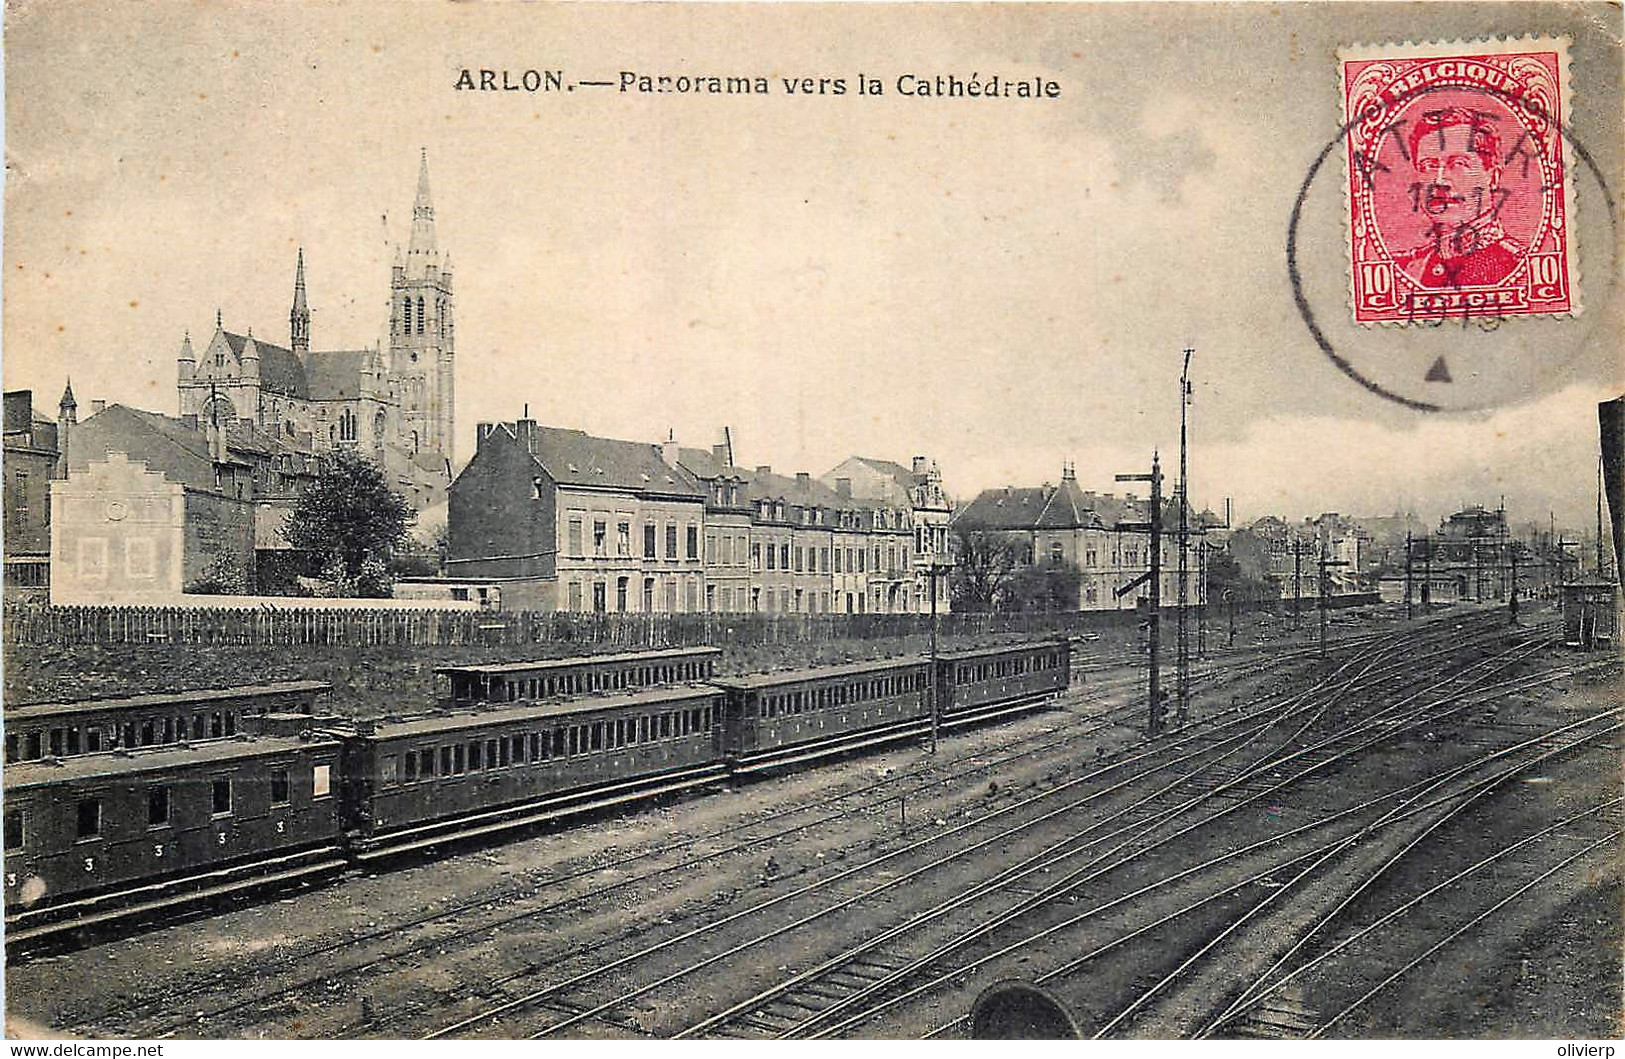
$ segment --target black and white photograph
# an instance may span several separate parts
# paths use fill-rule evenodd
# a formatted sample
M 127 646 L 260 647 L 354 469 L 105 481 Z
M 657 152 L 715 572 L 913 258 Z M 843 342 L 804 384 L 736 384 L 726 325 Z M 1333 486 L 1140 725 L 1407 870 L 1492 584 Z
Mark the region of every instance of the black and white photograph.
M 1611 1059 L 1625 1031 L 1625 722 L 1620 651 L 1625 20 L 1619 3 L 797 3 L 7 0 L 4 13 L 3 444 L 4 1031 L 9 1055 L 185 1059 L 261 1041 L 863 1041 L 1293 1041 L 1526 1042 L 1519 1055 Z

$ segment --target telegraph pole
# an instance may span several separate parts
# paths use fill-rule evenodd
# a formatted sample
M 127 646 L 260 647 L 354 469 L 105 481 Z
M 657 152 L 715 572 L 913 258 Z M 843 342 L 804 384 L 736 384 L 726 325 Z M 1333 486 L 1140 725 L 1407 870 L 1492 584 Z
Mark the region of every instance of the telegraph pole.
M 1190 402 L 1191 390 L 1189 379 L 1190 359 L 1195 349 L 1187 348 L 1183 351 L 1184 358 L 1180 385 L 1181 395 L 1180 440 L 1179 502 L 1177 577 L 1177 714 L 1179 722 L 1183 724 L 1188 718 L 1190 665 L 1187 621 L 1188 597 L 1189 506 L 1187 440 L 1187 408 Z
M 1208 587 L 1207 576 L 1207 543 L 1205 538 L 1198 553 L 1198 579 L 1199 593 L 1197 603 L 1197 658 L 1206 658 L 1205 635 L 1205 618 Z
M 1318 586 L 1319 590 L 1319 658 L 1326 658 L 1329 602 L 1329 586 L 1328 569 L 1332 567 L 1349 566 L 1349 561 L 1327 559 L 1324 549 L 1318 560 L 1319 564 Z
M 1122 482 L 1150 482 L 1149 522 L 1123 523 L 1120 527 L 1130 530 L 1147 530 L 1150 538 L 1150 566 L 1148 571 L 1116 590 L 1115 594 L 1119 599 L 1149 580 L 1148 651 L 1149 656 L 1148 691 L 1148 736 L 1155 737 L 1163 730 L 1160 695 L 1160 608 L 1162 475 L 1159 456 L 1154 452 L 1152 468 L 1150 474 L 1117 474 L 1114 480 Z
M 1413 595 L 1412 572 L 1412 534 L 1407 530 L 1405 557 L 1405 602 L 1406 620 L 1413 619 L 1412 599 Z
M 1421 589 L 1421 601 L 1424 613 L 1430 613 L 1431 609 L 1431 534 L 1426 534 L 1423 539 L 1423 563 L 1424 567 L 1423 582 Z
M 1301 610 L 1301 539 L 1294 529 L 1293 536 L 1294 575 L 1293 626 L 1294 630 L 1298 630 L 1301 626 L 1300 614 Z
M 937 752 L 940 712 L 937 674 L 938 634 L 938 581 L 940 566 L 939 560 L 933 555 L 929 566 L 931 595 L 930 654 L 928 684 L 930 696 L 930 744 L 929 751 L 933 756 Z

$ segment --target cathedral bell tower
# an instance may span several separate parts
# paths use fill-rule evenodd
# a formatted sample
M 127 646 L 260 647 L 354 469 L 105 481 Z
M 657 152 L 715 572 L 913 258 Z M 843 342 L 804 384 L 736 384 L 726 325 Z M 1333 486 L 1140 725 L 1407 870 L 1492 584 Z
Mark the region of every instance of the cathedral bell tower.
M 310 314 L 307 302 L 302 246 L 298 251 L 294 295 L 290 313 L 290 348 L 301 360 L 307 357 L 310 351 Z
M 410 236 L 404 255 L 398 251 L 391 275 L 390 341 L 389 369 L 399 404 L 402 442 L 421 451 L 436 451 L 450 461 L 453 457 L 454 411 L 454 329 L 452 273 L 449 256 L 443 259 L 437 246 L 425 148 L 422 154 Z

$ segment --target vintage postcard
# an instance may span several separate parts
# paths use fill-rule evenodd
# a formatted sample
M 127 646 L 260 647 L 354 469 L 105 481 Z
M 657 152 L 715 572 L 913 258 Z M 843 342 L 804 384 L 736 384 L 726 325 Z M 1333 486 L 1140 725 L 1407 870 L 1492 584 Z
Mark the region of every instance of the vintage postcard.
M 398 0 L 9 0 L 5 9 L 3 301 L 3 1010 L 9 1056 L 199 1059 L 280 1044 L 424 1054 L 499 1042 L 860 1041 L 1252 1041 L 1408 1041 L 1572 1059 L 1611 1059 L 1622 1022 L 1620 537 L 1622 397 L 1619 195 L 1625 180 L 1625 27 L 1618 3 L 441 3 Z

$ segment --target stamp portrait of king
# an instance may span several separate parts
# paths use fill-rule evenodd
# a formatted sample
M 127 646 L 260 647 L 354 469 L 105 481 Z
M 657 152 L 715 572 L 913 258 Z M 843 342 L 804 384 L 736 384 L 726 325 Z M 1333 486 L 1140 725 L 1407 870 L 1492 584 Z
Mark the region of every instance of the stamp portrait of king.
M 1577 277 L 1570 239 L 1571 197 L 1563 122 L 1567 107 L 1567 43 L 1560 39 L 1349 49 L 1339 54 L 1344 109 L 1352 314 L 1357 324 L 1374 324 L 1572 314 L 1578 311 Z

